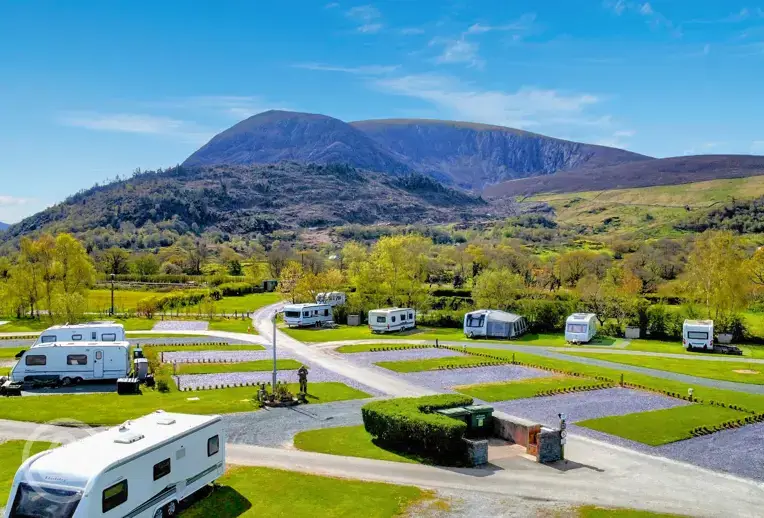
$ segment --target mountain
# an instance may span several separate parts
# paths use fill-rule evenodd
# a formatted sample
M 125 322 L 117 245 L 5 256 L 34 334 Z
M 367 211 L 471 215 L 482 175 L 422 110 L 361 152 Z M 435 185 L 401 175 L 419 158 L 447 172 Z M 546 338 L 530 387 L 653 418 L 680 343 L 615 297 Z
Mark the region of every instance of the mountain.
M 517 178 L 549 174 L 586 165 L 601 166 L 650 159 L 644 156 L 618 149 L 566 141 L 504 127 L 461 122 L 411 119 L 372 120 L 348 123 L 322 115 L 281 111 L 269 111 L 251 117 L 220 133 L 186 160 L 183 166 L 235 165 L 277 163 L 285 160 L 319 164 L 340 163 L 381 173 L 404 174 L 416 171 L 433 177 L 442 182 L 468 190 L 481 191 L 485 186 Z
M 637 161 L 606 167 L 586 167 L 576 170 L 560 172 L 552 175 L 509 181 L 488 187 L 482 192 L 485 198 L 498 198 L 531 195 L 544 192 L 551 193 L 594 191 L 628 188 L 683 184 L 715 179 L 736 178 L 764 175 L 764 156 L 734 155 L 701 155 Z
M 361 130 L 397 157 L 412 169 L 466 189 L 481 191 L 485 186 L 511 179 L 550 174 L 583 166 L 593 167 L 645 160 L 649 157 L 618 149 L 573 142 L 500 126 L 449 121 L 413 119 L 389 119 L 352 122 L 352 126 Z
M 0 222 L 0 231 L 3 231 L 7 229 L 10 225 L 2 222 Z
M 322 115 L 290 112 L 273 110 L 253 116 L 235 125 L 212 138 L 209 142 L 193 154 L 182 164 L 187 167 L 218 165 L 242 165 L 276 163 L 283 161 L 322 164 L 338 163 L 379 172 L 404 173 L 413 171 L 394 158 L 364 133 L 337 119 Z
M 164 171 L 141 173 L 127 180 L 89 189 L 14 225 L 0 238 L 9 241 L 25 234 L 42 230 L 53 232 L 68 231 L 102 241 L 103 235 L 116 230 L 133 233 L 135 229 L 150 228 L 160 242 L 164 240 L 163 233 L 170 230 L 178 233 L 216 231 L 239 235 L 305 228 L 335 226 L 355 223 L 428 224 L 472 220 L 498 211 L 476 196 L 445 187 L 431 178 L 421 175 L 403 175 L 395 177 L 385 174 L 358 170 L 344 165 L 307 165 L 289 162 L 271 165 L 223 166 L 188 168 L 183 166 Z

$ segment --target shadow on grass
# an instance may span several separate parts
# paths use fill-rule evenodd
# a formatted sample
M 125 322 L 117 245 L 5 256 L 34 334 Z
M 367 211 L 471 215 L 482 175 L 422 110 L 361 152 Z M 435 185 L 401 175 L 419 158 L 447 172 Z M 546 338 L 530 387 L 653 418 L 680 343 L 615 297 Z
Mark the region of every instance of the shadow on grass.
M 435 459 L 426 457 L 412 453 L 396 449 L 396 448 L 376 438 L 372 438 L 371 442 L 377 447 L 386 451 L 392 454 L 400 456 L 417 463 L 421 464 L 437 466 L 439 462 Z
M 225 518 L 235 518 L 242 515 L 252 508 L 251 502 L 245 497 L 233 488 L 226 486 L 215 487 L 209 486 L 195 494 L 187 501 L 183 504 L 183 516 L 189 515 L 191 516 Z

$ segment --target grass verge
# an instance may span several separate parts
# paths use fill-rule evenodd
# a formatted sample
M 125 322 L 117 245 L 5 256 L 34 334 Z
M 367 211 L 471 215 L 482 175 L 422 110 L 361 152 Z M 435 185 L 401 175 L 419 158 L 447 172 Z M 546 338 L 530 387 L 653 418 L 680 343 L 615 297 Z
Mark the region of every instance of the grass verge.
M 388 518 L 402 515 L 414 504 L 426 498 L 431 497 L 430 493 L 415 487 L 340 479 L 266 468 L 239 467 L 230 469 L 218 482 L 223 486 L 182 513 L 184 518 L 244 518 L 266 516 L 308 516 L 333 518 L 357 516 L 368 518 Z
M 621 354 L 603 354 L 580 352 L 566 353 L 567 354 L 628 365 L 654 369 L 699 377 L 740 383 L 755 384 L 764 384 L 764 364 L 744 362 L 714 361 L 703 359 L 684 359 L 665 357 L 656 357 Z
M 621 509 L 605 508 L 594 506 L 583 506 L 577 509 L 577 517 L 580 518 L 682 518 L 680 515 L 659 513 L 648 511 L 632 509 Z
M 393 340 L 397 339 L 424 340 L 466 340 L 461 329 L 431 328 L 421 327 L 403 332 L 395 333 L 373 334 L 367 326 L 341 326 L 335 329 L 294 328 L 282 327 L 281 330 L 290 336 L 303 342 L 310 342 L 314 343 L 335 341 L 356 340 Z
M 273 360 L 257 360 L 257 361 L 226 363 L 186 363 L 178 364 L 176 368 L 176 374 L 180 375 L 189 374 L 208 374 L 223 373 L 242 372 L 271 371 L 273 367 Z M 303 364 L 295 360 L 289 359 L 278 359 L 276 365 L 278 370 L 295 370 L 300 368 Z
M 376 343 L 374 344 L 354 344 L 344 345 L 337 348 L 335 352 L 346 354 L 370 352 L 374 350 L 383 349 L 393 350 L 420 349 L 432 347 L 428 345 L 404 344 L 382 343 Z
M 555 377 L 537 378 L 515 381 L 458 386 L 453 388 L 458 392 L 489 402 L 503 401 L 534 397 L 546 391 L 554 390 L 577 389 L 584 390 L 596 387 L 603 383 L 600 381 L 568 376 L 553 376 Z
M 220 319 L 209 322 L 208 330 L 241 333 L 258 334 L 257 333 L 250 319 Z
M 748 416 L 749 414 L 726 408 L 697 404 L 667 409 L 635 413 L 621 416 L 612 416 L 577 422 L 576 425 L 607 433 L 652 446 L 656 446 L 691 438 L 690 430 L 700 426 L 713 426 L 732 420 Z
M 4 488 L 2 497 L 5 498 L 11 486 L 17 470 L 24 460 L 25 449 L 27 446 L 27 441 L 9 441 L 0 444 L 0 487 Z M 57 444 L 44 442 L 32 442 L 28 453 L 28 457 L 57 446 Z
M 415 360 L 387 361 L 377 362 L 376 365 L 399 373 L 406 373 L 436 370 L 443 368 L 456 368 L 475 365 L 476 363 L 480 363 L 476 358 L 469 356 L 449 356 L 451 357 L 434 358 Z
M 298 433 L 294 439 L 294 446 L 300 450 L 337 455 L 409 463 L 421 463 L 422 460 L 414 456 L 406 456 L 383 448 L 376 444 L 373 437 L 365 430 L 364 426 L 354 426 L 311 430 Z

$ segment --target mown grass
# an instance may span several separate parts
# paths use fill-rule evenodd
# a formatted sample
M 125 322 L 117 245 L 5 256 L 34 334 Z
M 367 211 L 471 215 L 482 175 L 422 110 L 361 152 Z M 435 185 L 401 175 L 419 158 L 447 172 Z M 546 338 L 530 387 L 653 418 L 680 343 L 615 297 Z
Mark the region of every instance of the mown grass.
M 218 482 L 221 487 L 183 512 L 183 518 L 243 518 L 267 516 L 280 517 L 320 517 L 335 518 L 346 517 L 387 518 L 403 515 L 412 505 L 425 498 L 431 498 L 431 493 L 412 486 L 398 486 L 389 484 L 340 479 L 258 467 L 239 467 L 230 469 Z
M 7 495 L 7 491 L 9 491 L 16 473 L 21 464 L 25 461 L 25 448 L 29 448 L 26 453 L 30 457 L 41 452 L 58 446 L 57 444 L 45 442 L 34 442 L 30 444 L 26 441 L 9 441 L 0 443 L 0 486 L 3 490 L 0 496 L 3 500 L 0 504 L 4 506 Z
M 220 300 L 214 302 L 215 312 L 228 314 L 236 312 L 241 313 L 253 312 L 263 307 L 280 302 L 283 298 L 283 295 L 276 293 L 256 293 L 233 297 L 224 297 Z M 196 307 L 192 307 L 192 311 L 196 311 Z
M 656 446 L 691 438 L 690 430 L 700 426 L 713 426 L 732 420 L 747 417 L 749 414 L 727 408 L 695 404 L 675 408 L 642 412 L 618 416 L 612 416 L 576 422 L 576 425 L 607 433 L 652 446 Z
M 183 392 L 175 390 L 165 393 L 145 388 L 142 395 L 120 396 L 115 393 L 42 396 L 0 399 L 0 414 L 4 419 L 33 422 L 44 422 L 64 418 L 73 419 L 89 425 L 113 425 L 142 416 L 160 409 L 168 412 L 189 413 L 206 415 L 253 411 L 259 409 L 253 400 L 256 391 L 255 387 L 237 387 L 221 389 Z M 309 403 L 319 403 L 370 398 L 369 394 L 337 382 L 309 383 Z M 289 389 L 294 393 L 299 392 L 299 384 L 289 384 Z
M 716 361 L 701 359 L 685 359 L 666 357 L 655 357 L 640 355 L 614 354 L 603 354 L 583 352 L 565 352 L 567 354 L 616 363 L 653 369 L 711 379 L 751 384 L 764 384 L 764 364 L 745 362 Z
M 407 373 L 437 370 L 442 367 L 458 367 L 478 363 L 480 360 L 470 356 L 453 356 L 449 357 L 435 358 L 413 360 L 391 361 L 387 361 L 377 362 L 376 365 L 386 369 L 401 373 Z
M 300 432 L 294 438 L 294 445 L 299 450 L 345 456 L 409 463 L 420 463 L 422 459 L 412 456 L 404 456 L 398 453 L 383 448 L 376 444 L 373 437 L 365 430 L 364 426 L 355 426 L 319 429 Z
M 354 344 L 344 345 L 337 348 L 335 352 L 346 354 L 371 352 L 372 349 L 387 348 L 392 348 L 404 350 L 409 349 L 419 349 L 423 347 L 422 345 L 408 344 L 377 343 L 376 343 L 374 344 Z
M 244 372 L 271 371 L 273 367 L 273 360 L 258 360 L 256 361 L 229 363 L 181 363 L 176 366 L 176 374 L 180 375 L 193 374 L 210 374 L 221 373 Z M 298 370 L 303 364 L 295 360 L 289 359 L 278 359 L 276 363 L 277 370 Z
M 16 355 L 23 350 L 27 350 L 29 347 L 18 346 L 20 347 L 6 347 L 0 348 L 0 361 L 14 360 Z
M 649 352 L 679 354 L 690 356 L 694 356 L 703 355 L 707 357 L 709 353 L 689 351 L 685 349 L 679 341 L 672 342 L 655 340 L 640 340 L 634 340 L 624 349 L 631 351 Z M 764 346 L 758 345 L 742 345 L 738 344 L 738 346 L 743 352 L 743 358 L 760 359 L 764 359 Z
M 429 340 L 465 340 L 464 334 L 460 329 L 444 328 L 431 328 L 421 327 L 403 332 L 395 333 L 374 334 L 367 326 L 340 326 L 339 328 L 333 329 L 296 328 L 281 327 L 281 331 L 302 342 L 314 343 L 351 340 L 389 340 L 394 339 Z
M 603 383 L 599 381 L 569 376 L 553 376 L 555 377 L 537 378 L 515 381 L 456 386 L 453 390 L 489 402 L 503 401 L 533 397 L 544 391 L 559 389 L 582 388 L 592 387 Z
M 221 331 L 240 333 L 258 334 L 251 320 L 247 318 L 243 319 L 223 319 L 213 320 L 209 322 L 208 330 Z
M 666 518 L 682 518 L 682 515 L 669 514 L 633 509 L 622 509 L 606 508 L 595 506 L 582 506 L 576 510 L 578 518 Z
M 195 334 L 191 332 L 172 334 L 174 333 L 146 333 L 135 331 L 126 331 L 127 337 L 129 340 L 142 339 L 155 339 L 178 338 L 206 338 L 206 335 L 202 334 Z
M 262 346 L 257 344 L 230 344 L 218 345 L 201 343 L 192 345 L 175 345 L 171 344 L 165 345 L 156 345 L 148 344 L 143 346 L 145 354 L 152 354 L 161 355 L 161 353 L 174 352 L 189 352 L 212 351 L 261 351 L 266 349 Z

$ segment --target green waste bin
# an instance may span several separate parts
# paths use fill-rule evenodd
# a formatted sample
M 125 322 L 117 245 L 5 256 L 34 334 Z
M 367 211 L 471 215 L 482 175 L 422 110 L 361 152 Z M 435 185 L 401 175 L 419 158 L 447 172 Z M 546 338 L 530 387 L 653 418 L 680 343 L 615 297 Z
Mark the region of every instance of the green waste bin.
M 493 407 L 486 405 L 471 405 L 463 408 L 469 414 L 467 419 L 468 429 L 469 433 L 473 435 L 485 435 L 492 430 L 492 419 Z
M 469 420 L 470 412 L 464 408 L 460 407 L 451 408 L 436 410 L 436 413 L 459 420 L 468 424 L 469 428 Z

